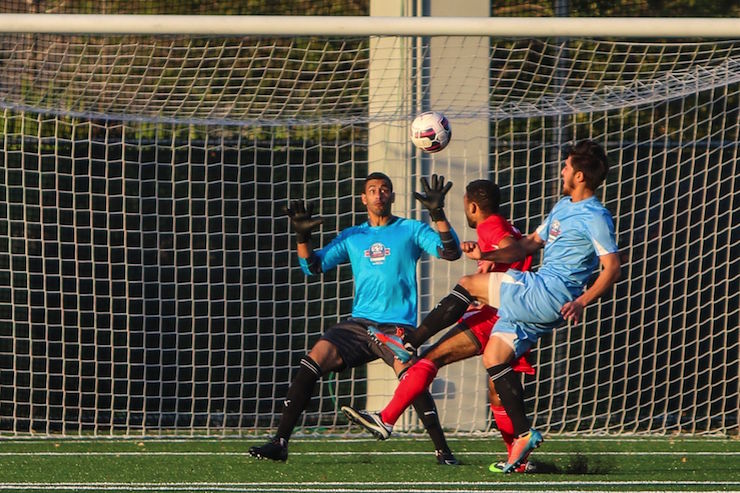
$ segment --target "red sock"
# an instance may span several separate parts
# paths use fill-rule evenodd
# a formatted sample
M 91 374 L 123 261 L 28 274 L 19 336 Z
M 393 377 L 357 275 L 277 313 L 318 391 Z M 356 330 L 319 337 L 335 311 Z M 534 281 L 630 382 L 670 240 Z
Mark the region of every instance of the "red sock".
M 422 392 L 427 389 L 436 376 L 438 369 L 430 360 L 425 359 L 421 359 L 406 370 L 391 400 L 385 408 L 381 411 L 380 415 L 383 421 L 388 424 L 394 424 L 400 416 Z
M 512 444 L 515 437 L 513 424 L 508 416 L 504 407 L 491 405 L 491 409 L 493 413 L 496 424 L 506 445 L 507 450 L 507 454 L 510 453 Z

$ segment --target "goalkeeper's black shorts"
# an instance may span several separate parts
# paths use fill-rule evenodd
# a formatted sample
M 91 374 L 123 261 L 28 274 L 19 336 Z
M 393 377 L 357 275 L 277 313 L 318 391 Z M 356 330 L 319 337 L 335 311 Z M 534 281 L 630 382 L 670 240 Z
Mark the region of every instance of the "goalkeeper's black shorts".
M 392 367 L 395 359 L 393 353 L 386 345 L 376 343 L 367 330 L 368 325 L 372 325 L 388 334 L 395 334 L 397 327 L 402 327 L 406 330 L 415 330 L 415 327 L 401 324 L 382 324 L 368 319 L 358 318 L 350 318 L 330 327 L 320 338 L 330 342 L 336 346 L 345 366 L 340 369 L 356 367 L 379 358 Z

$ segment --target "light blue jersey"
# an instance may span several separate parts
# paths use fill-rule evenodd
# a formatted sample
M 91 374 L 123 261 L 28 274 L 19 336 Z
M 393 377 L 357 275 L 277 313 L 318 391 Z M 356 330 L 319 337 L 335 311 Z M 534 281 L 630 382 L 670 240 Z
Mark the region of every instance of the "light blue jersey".
M 589 277 L 599 263 L 598 257 L 618 251 L 613 222 L 609 211 L 593 196 L 575 203 L 568 197 L 561 199 L 554 207 L 543 223 L 537 228 L 536 233 L 545 243 L 542 265 L 536 273 L 508 270 L 500 288 L 501 302 L 499 309 L 500 319 L 493 330 L 516 333 L 518 338 L 516 349 L 518 357 L 535 343 L 538 337 L 552 330 L 562 323 L 561 309 L 564 304 L 574 299 L 582 293 Z
M 417 290 L 416 265 L 423 252 L 438 258 L 442 243 L 439 234 L 427 224 L 414 220 L 395 217 L 391 223 L 383 226 L 371 226 L 367 222 L 344 230 L 325 247 L 315 252 L 320 261 L 321 271 L 325 272 L 341 264 L 350 262 L 354 276 L 355 288 L 352 317 L 365 318 L 381 323 L 401 324 L 415 326 L 417 321 Z M 306 259 L 299 258 L 300 265 L 307 275 L 311 275 Z M 452 231 L 455 241 L 459 244 L 456 234 Z
M 545 242 L 543 262 L 537 273 L 547 280 L 551 279 L 560 281 L 551 285 L 551 289 L 567 289 L 573 299 L 581 294 L 589 278 L 599 263 L 598 257 L 619 251 L 616 244 L 614 225 L 611 215 L 595 196 L 573 203 L 570 197 L 563 198 L 555 205 L 545 220 L 536 230 L 537 235 Z

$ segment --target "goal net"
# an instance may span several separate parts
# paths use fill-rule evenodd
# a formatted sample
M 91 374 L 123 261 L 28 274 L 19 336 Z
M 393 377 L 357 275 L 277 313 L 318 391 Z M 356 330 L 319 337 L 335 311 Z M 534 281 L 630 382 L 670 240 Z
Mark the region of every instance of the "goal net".
M 353 282 L 348 265 L 309 279 L 299 270 L 289 223 L 281 209 L 290 198 L 314 201 L 324 221 L 315 243 L 325 245 L 341 230 L 366 218 L 356 190 L 368 172 L 384 168 L 398 189 L 395 214 L 426 219 L 412 198 L 420 177 L 434 172 L 455 178 L 448 205 L 452 224 L 463 239 L 475 239 L 464 221 L 461 196 L 466 181 L 489 176 L 503 188 L 503 211 L 521 231 L 532 232 L 560 196 L 561 148 L 583 138 L 595 139 L 606 147 L 612 168 L 599 197 L 614 215 L 624 274 L 612 292 L 586 310 L 583 323 L 565 326 L 540 342 L 534 354 L 537 374 L 526 379 L 526 399 L 536 426 L 545 432 L 737 434 L 739 413 L 740 198 L 738 192 L 740 129 L 740 44 L 736 42 L 623 42 L 588 39 L 502 39 L 483 37 L 220 37 L 5 34 L 0 37 L 0 109 L 0 432 L 6 435 L 213 435 L 267 433 L 276 428 L 284 397 L 298 362 L 326 328 L 351 313 Z M 432 389 L 447 429 L 461 433 L 493 430 L 486 401 L 486 376 L 477 358 L 443 371 Z M 352 432 L 338 408 L 347 403 L 363 408 L 374 395 L 375 373 L 362 366 L 327 376 L 301 419 L 297 433 Z M 407 128 L 415 113 L 428 108 L 443 112 L 453 125 L 453 144 L 439 155 L 423 156 L 411 148 Z M 472 266 L 461 259 L 454 268 L 426 257 L 421 263 L 421 316 Z M 475 405 L 448 406 L 458 395 L 470 396 Z M 412 413 L 400 428 L 419 430 Z M 461 85 L 460 80 L 478 80 L 484 66 L 483 84 Z

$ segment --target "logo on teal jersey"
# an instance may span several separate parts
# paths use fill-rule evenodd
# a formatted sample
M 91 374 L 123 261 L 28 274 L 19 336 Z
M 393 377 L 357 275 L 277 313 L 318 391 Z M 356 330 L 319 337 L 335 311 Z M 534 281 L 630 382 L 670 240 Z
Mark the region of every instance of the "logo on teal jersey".
M 369 257 L 371 263 L 376 264 L 380 264 L 384 263 L 386 256 L 390 255 L 390 249 L 386 247 L 381 243 L 375 243 L 371 245 L 370 249 L 364 252 L 365 257 Z

